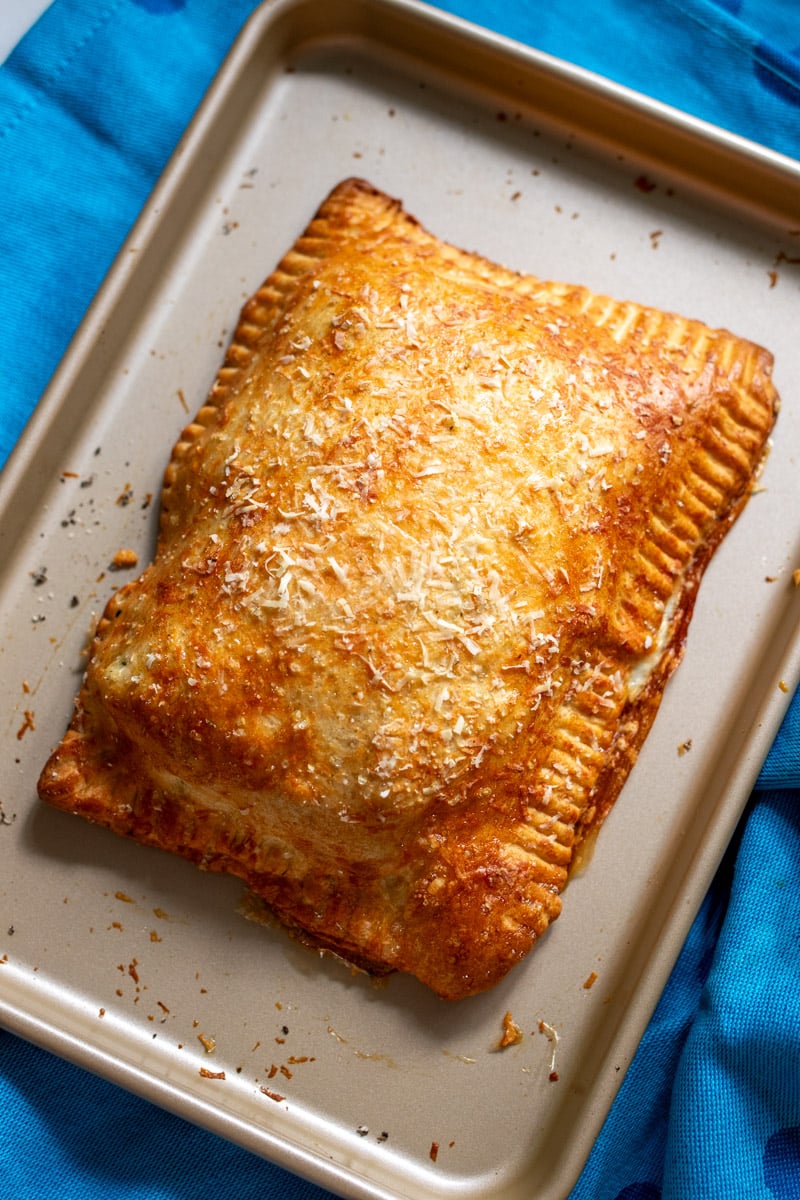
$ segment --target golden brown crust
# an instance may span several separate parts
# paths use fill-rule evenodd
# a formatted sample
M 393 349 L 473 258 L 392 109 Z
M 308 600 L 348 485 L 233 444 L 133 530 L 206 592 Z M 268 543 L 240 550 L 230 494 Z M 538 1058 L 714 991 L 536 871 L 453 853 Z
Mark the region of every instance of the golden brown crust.
M 557 914 L 576 845 L 604 819 L 636 757 L 682 649 L 697 586 L 708 559 L 749 494 L 777 408 L 767 351 L 699 323 L 509 271 L 436 240 L 385 194 L 351 179 L 335 189 L 291 251 L 247 305 L 209 399 L 181 436 L 165 474 L 158 551 L 153 565 L 112 599 L 100 623 L 72 726 L 41 775 L 41 797 L 119 832 L 241 877 L 285 921 L 341 955 L 374 968 L 411 971 L 442 996 L 456 998 L 490 987 L 523 957 Z

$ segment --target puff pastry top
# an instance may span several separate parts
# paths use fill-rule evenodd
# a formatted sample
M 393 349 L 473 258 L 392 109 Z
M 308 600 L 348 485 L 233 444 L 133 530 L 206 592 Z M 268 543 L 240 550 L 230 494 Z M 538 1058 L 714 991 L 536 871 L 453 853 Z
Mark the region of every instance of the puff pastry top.
M 617 795 L 655 713 L 666 679 L 679 659 L 698 581 L 708 558 L 749 493 L 776 411 L 768 352 L 694 321 L 509 271 L 437 240 L 389 198 L 361 180 L 337 186 L 279 267 L 248 303 L 210 396 L 176 446 L 166 473 L 156 561 L 112 599 L 100 623 L 71 727 L 41 775 L 42 798 L 132 837 L 241 877 L 280 917 L 316 942 L 369 969 L 411 971 L 443 997 L 458 998 L 491 986 L 527 953 L 557 914 L 575 847 L 601 821 Z

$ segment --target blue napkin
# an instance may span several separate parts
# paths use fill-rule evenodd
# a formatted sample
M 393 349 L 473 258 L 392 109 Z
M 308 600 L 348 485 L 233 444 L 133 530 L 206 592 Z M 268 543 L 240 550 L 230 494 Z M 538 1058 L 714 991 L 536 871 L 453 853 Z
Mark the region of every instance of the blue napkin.
M 571 1200 L 786 1200 L 800 1195 L 800 703 L 795 701 L 767 761 L 736 837 L 713 883 Z M 0 463 L 6 458 L 118 248 L 255 0 L 57 0 L 0 71 Z M 795 0 L 535 0 L 446 0 L 440 7 L 571 61 L 800 159 L 800 27 Z M 6 1033 L 0 1033 L 0 1196 L 13 1200 L 57 1193 L 67 1200 L 134 1195 L 140 1200 L 223 1196 L 228 1200 L 325 1200 L 327 1193 Z

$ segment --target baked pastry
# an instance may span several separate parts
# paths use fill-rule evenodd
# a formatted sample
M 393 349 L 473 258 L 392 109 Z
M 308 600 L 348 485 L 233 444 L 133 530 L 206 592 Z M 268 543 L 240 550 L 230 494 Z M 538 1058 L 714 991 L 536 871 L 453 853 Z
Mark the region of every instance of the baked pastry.
M 312 942 L 372 971 L 410 971 L 442 997 L 458 998 L 489 988 L 523 958 L 557 915 L 574 854 L 610 811 L 655 714 L 665 683 L 681 656 L 696 590 L 709 557 L 749 495 L 777 409 L 767 351 L 701 323 L 512 272 L 437 240 L 386 195 L 361 180 L 338 185 L 270 278 L 247 304 L 209 398 L 178 441 L 166 471 L 156 560 L 114 596 L 99 624 L 71 727 L 40 775 L 41 798 L 128 836 L 240 877 L 286 923 Z

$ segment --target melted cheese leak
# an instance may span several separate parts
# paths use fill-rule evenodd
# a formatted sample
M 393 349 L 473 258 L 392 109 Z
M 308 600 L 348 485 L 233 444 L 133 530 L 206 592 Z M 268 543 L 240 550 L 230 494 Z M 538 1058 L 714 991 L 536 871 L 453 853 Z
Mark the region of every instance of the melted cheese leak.
M 648 654 L 637 662 L 631 669 L 628 676 L 627 692 L 629 701 L 635 700 L 642 692 L 659 663 L 670 642 L 673 621 L 682 593 L 682 587 L 676 587 L 665 606 L 660 626 Z

